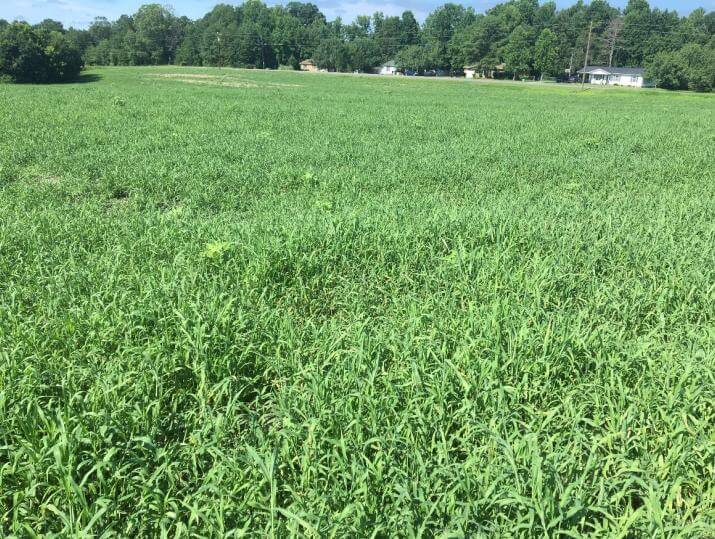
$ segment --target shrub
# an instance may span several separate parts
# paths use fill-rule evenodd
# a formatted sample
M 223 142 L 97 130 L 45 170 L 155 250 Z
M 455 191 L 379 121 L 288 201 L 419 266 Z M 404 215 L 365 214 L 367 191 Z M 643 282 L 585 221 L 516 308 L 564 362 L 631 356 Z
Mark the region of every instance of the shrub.
M 689 89 L 699 92 L 707 92 L 712 91 L 715 84 L 715 50 L 711 48 L 707 48 L 697 44 L 689 44 L 682 48 L 678 53 L 684 66 Z
M 14 82 L 47 83 L 72 80 L 78 76 L 83 66 L 81 54 L 75 45 L 61 33 L 57 31 L 45 31 L 41 29 L 35 29 L 24 23 L 12 23 L 4 28 L 0 33 L 0 76 L 10 79 Z
M 45 49 L 48 59 L 48 79 L 51 81 L 69 81 L 77 78 L 83 67 L 83 60 L 79 49 L 62 34 L 58 32 L 51 32 L 48 37 L 48 44 Z
M 688 89 L 699 92 L 710 92 L 715 86 L 715 50 L 695 44 L 688 44 L 679 51 L 670 53 L 664 52 L 656 55 L 653 61 L 647 69 L 647 76 L 653 80 L 658 87 L 673 90 L 679 90 Z
M 678 54 L 674 53 L 662 52 L 655 56 L 654 61 L 646 68 L 646 76 L 654 82 L 657 87 L 672 90 L 687 89 L 687 82 L 684 67 Z

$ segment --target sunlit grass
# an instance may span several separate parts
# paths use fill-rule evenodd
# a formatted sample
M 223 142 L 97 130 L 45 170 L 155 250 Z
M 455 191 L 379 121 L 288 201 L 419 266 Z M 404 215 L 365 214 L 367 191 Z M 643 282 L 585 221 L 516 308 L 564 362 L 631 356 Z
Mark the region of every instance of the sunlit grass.
M 0 85 L 0 527 L 1 535 L 120 536 L 393 536 L 497 536 L 704 537 L 713 535 L 715 451 L 715 177 L 713 163 L 715 100 L 712 96 L 538 86 L 179 68 L 98 70 L 96 83 L 42 87 Z

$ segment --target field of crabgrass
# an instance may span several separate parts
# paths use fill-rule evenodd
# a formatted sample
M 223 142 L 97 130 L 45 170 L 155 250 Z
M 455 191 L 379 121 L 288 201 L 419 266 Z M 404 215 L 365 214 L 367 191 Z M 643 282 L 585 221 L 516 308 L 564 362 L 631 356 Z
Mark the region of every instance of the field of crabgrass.
M 0 536 L 188 537 L 253 536 L 556 537 L 703 537 L 715 535 L 715 96 L 682 93 L 250 71 L 170 68 L 109 68 L 87 72 L 83 83 L 51 86 L 0 85 Z

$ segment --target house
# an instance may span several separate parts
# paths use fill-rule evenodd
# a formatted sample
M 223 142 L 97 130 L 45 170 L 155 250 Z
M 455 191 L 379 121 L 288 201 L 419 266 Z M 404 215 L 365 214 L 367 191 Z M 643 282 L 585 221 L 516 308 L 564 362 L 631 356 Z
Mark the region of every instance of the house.
M 394 75 L 398 74 L 398 69 L 395 61 L 392 60 L 385 63 L 377 68 L 377 73 L 381 75 Z
M 479 70 L 478 66 L 468 65 L 463 67 L 464 74 L 466 79 L 471 79 L 478 78 L 479 74 Z
M 490 70 L 489 77 L 492 78 L 498 78 L 500 79 L 505 77 L 506 71 L 506 64 L 502 62 L 502 63 L 493 66 L 493 70 Z
M 579 77 L 585 77 L 587 83 L 598 85 L 627 86 L 640 88 L 651 85 L 645 78 L 644 69 L 639 67 L 626 67 L 618 68 L 614 67 L 592 66 L 586 66 L 586 68 L 578 71 Z
M 312 59 L 307 59 L 300 62 L 300 71 L 316 72 L 318 71 L 318 67 Z

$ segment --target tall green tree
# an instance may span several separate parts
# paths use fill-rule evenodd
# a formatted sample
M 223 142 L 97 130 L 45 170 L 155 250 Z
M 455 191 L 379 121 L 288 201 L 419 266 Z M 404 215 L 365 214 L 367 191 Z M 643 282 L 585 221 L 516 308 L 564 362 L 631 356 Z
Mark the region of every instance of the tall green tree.
M 89 27 L 88 31 L 92 44 L 96 45 L 101 41 L 110 39 L 113 31 L 112 24 L 106 17 L 96 17 Z
M 159 4 L 148 4 L 140 7 L 133 18 L 135 34 L 130 41 L 131 46 L 134 50 L 138 63 L 162 64 L 169 63 L 175 55 L 177 44 L 172 38 L 176 22 L 175 18 L 169 9 Z
M 484 16 L 477 16 L 475 22 L 466 29 L 459 37 L 457 43 L 461 49 L 461 54 L 465 64 L 478 65 L 485 69 L 490 69 L 501 62 L 502 50 L 508 36 L 502 20 L 493 14 L 488 14 Z
M 247 0 L 241 7 L 241 24 L 239 28 L 237 57 L 239 65 L 263 68 L 268 67 L 276 67 L 275 51 L 272 47 L 271 39 L 273 32 L 274 19 L 268 7 L 259 0 Z
M 377 43 L 373 40 L 366 37 L 362 37 L 349 42 L 345 46 L 345 51 L 347 63 L 346 68 L 350 71 L 369 72 L 382 61 L 383 56 L 380 51 Z
M 423 45 L 409 45 L 399 51 L 396 58 L 396 62 L 398 66 L 404 69 L 408 69 L 419 72 L 432 67 L 434 65 L 434 61 L 431 55 L 431 52 L 427 46 Z
M 504 50 L 504 58 L 507 71 L 513 74 L 513 78 L 530 73 L 532 66 L 534 56 L 533 41 L 533 33 L 530 27 L 524 25 L 520 25 L 512 31 L 510 35 Z
M 559 64 L 558 46 L 558 42 L 556 34 L 548 28 L 544 28 L 539 35 L 534 47 L 534 69 L 542 76 L 556 76 L 562 69 Z
M 402 26 L 400 17 L 385 17 L 380 13 L 376 13 L 373 17 L 373 25 L 374 31 L 372 37 L 381 60 L 385 61 L 394 58 L 395 54 L 404 46 L 403 39 Z
M 37 30 L 45 32 L 53 32 L 64 33 L 65 29 L 62 22 L 47 18 L 42 21 L 34 26 Z
M 329 71 L 342 71 L 347 70 L 349 64 L 347 52 L 344 43 L 337 37 L 330 37 L 322 40 L 315 51 L 313 58 L 316 63 L 321 69 L 325 69 Z
M 650 38 L 655 31 L 668 31 L 673 29 L 660 29 L 654 26 L 651 16 L 650 6 L 646 0 L 629 0 L 624 12 L 624 24 L 622 40 L 622 45 L 616 54 L 616 62 L 621 65 L 630 65 L 635 66 L 642 65 L 646 57 L 646 48 Z
M 473 9 L 452 3 L 448 3 L 439 7 L 430 14 L 425 21 L 423 33 L 423 38 L 426 44 L 430 45 L 432 51 L 433 67 L 443 69 L 460 68 L 460 65 L 454 65 L 451 57 L 449 44 L 454 35 L 474 22 L 475 16 Z
M 412 11 L 409 10 L 402 13 L 401 18 L 400 30 L 401 34 L 401 47 L 418 44 L 421 39 L 421 29 Z
M 325 24 L 326 20 L 324 16 L 316 5 L 312 3 L 290 2 L 285 6 L 288 13 L 297 19 L 302 26 L 308 26 L 314 23 Z
M 242 21 L 242 14 L 240 9 L 226 4 L 217 5 L 199 21 L 195 25 L 192 31 L 191 38 L 193 42 L 192 47 L 197 47 L 201 61 L 201 65 L 212 66 L 233 66 L 238 64 L 236 54 L 238 46 L 239 28 Z M 193 48 L 189 50 L 182 50 L 182 57 L 187 56 L 192 52 Z

